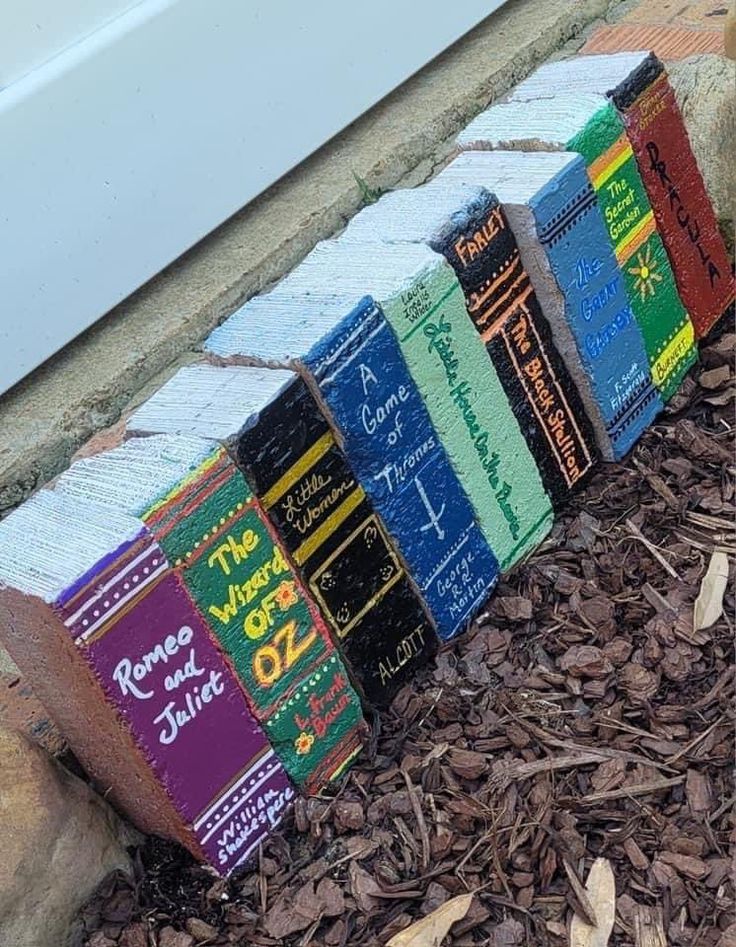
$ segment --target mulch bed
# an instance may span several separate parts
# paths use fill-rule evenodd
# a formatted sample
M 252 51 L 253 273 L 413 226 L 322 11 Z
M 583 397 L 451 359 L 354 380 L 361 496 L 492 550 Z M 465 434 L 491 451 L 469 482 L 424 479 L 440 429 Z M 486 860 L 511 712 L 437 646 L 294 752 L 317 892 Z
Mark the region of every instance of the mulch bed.
M 728 331 L 704 347 L 701 363 L 660 420 L 624 465 L 608 465 L 560 518 L 548 543 L 501 585 L 477 625 L 398 696 L 390 713 L 375 721 L 373 745 L 334 794 L 300 801 L 282 835 L 268 842 L 253 870 L 230 882 L 215 879 L 175 846 L 152 839 L 138 853 L 135 883 L 113 876 L 83 912 L 88 947 L 191 947 L 195 944 L 321 947 L 376 947 L 456 894 L 476 892 L 470 911 L 445 941 L 455 947 L 560 947 L 567 944 L 571 913 L 586 914 L 579 888 L 596 856 L 610 859 L 616 879 L 616 922 L 610 945 L 637 944 L 633 923 L 637 904 L 661 907 L 666 943 L 672 947 L 724 947 L 736 944 L 731 853 L 736 834 L 734 811 L 734 591 L 728 585 L 723 615 L 711 628 L 693 632 L 693 605 L 714 547 L 734 553 L 734 334 Z

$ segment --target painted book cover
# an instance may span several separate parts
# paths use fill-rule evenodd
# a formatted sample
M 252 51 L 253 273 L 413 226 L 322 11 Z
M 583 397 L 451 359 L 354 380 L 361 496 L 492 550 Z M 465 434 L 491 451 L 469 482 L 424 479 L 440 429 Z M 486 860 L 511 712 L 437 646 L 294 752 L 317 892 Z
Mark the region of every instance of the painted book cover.
M 578 352 L 590 379 L 616 458 L 620 458 L 630 450 L 663 406 L 652 380 L 643 340 L 633 314 L 621 269 L 615 257 L 598 205 L 598 201 L 580 157 L 564 169 L 530 200 L 540 242 L 545 250 L 551 267 L 564 296 L 567 320 L 576 340 Z
M 395 332 L 405 358 L 455 470 L 469 494 L 478 520 L 504 572 L 533 550 L 549 532 L 553 519 L 551 502 L 496 371 L 468 315 L 460 284 L 448 263 L 427 251 L 432 260 L 404 291 L 382 301 L 382 309 Z
M 431 612 L 440 636 L 446 640 L 464 629 L 498 579 L 498 564 L 474 517 L 473 510 L 452 469 L 419 392 L 410 375 L 394 335 L 379 307 L 367 297 L 302 358 L 339 429 L 352 467 L 401 552 Z M 423 649 L 426 633 L 416 625 L 399 643 L 394 665 L 410 660 L 417 649 Z
M 171 571 L 164 552 L 149 536 L 145 536 L 119 550 L 59 597 L 55 607 L 96 675 L 105 694 L 124 719 L 185 822 L 190 825 L 208 857 L 221 873 L 228 873 L 242 863 L 277 824 L 294 795 L 286 774 L 245 702 L 245 698 L 178 577 Z
M 356 478 L 325 417 L 303 380 L 296 376 L 288 388 L 262 410 L 240 434 L 238 441 L 238 465 L 245 473 L 325 617 L 331 625 L 349 665 L 371 704 L 385 706 L 435 650 L 436 637 L 421 603 L 366 492 Z
M 322 771 L 325 758 L 334 761 L 342 752 L 345 763 L 354 757 L 361 745 L 362 715 L 358 696 L 349 684 L 345 688 L 350 710 L 332 716 L 327 730 L 315 739 L 295 758 L 292 752 L 295 735 L 286 733 L 284 745 L 276 739 L 286 731 L 269 729 L 271 716 L 333 655 L 334 649 L 325 625 L 293 571 L 268 519 L 224 449 L 218 449 L 169 495 L 144 517 L 187 587 L 241 680 L 256 717 L 265 727 L 280 759 L 285 761 L 290 776 L 301 788 L 314 789 L 315 774 Z
M 554 506 L 558 507 L 568 499 L 571 491 L 583 485 L 594 471 L 598 456 L 594 433 L 575 385 L 559 354 L 521 259 L 517 242 L 496 196 L 484 190 L 451 217 L 430 242 L 430 246 L 445 257 L 453 268 L 463 289 L 468 312 L 486 347 Z
M 677 391 L 686 373 L 697 357 L 693 325 L 679 297 L 674 277 L 634 155 L 622 121 L 613 105 L 607 105 L 589 121 L 584 130 L 570 140 L 567 147 L 582 154 L 588 166 L 588 172 L 599 199 L 615 254 L 623 272 L 633 312 L 643 335 L 653 381 L 665 402 Z
M 734 301 L 734 282 L 732 265 L 718 227 L 714 211 L 693 153 L 685 126 L 664 66 L 655 55 L 651 53 L 626 80 L 609 93 L 622 116 L 660 233 L 672 266 L 679 293 L 694 325 L 697 338 L 703 337 Z

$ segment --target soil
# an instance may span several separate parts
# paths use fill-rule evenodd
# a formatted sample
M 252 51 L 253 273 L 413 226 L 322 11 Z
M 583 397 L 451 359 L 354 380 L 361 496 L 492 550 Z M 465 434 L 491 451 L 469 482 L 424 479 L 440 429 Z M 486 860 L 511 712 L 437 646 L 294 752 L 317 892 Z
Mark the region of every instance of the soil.
M 732 863 L 736 826 L 734 811 L 734 590 L 728 583 L 721 617 L 709 627 L 694 631 L 693 608 L 714 549 L 736 552 L 733 365 L 736 336 L 729 330 L 703 346 L 701 363 L 625 464 L 604 466 L 585 492 L 575 498 L 542 548 L 503 582 L 474 627 L 401 692 L 390 711 L 374 722 L 372 745 L 340 785 L 322 797 L 299 801 L 283 833 L 268 842 L 253 868 L 232 881 L 218 880 L 175 846 L 152 838 L 137 853 L 134 883 L 113 875 L 83 911 L 87 947 L 178 947 L 240 945 L 304 947 L 375 947 L 457 894 L 475 892 L 470 910 L 442 943 L 456 947 L 561 947 L 568 944 L 571 915 L 591 912 L 582 885 L 596 856 L 610 860 L 616 883 L 616 919 L 610 947 L 646 943 L 636 924 L 644 906 L 661 916 L 661 943 L 675 947 L 733 947 L 736 943 Z

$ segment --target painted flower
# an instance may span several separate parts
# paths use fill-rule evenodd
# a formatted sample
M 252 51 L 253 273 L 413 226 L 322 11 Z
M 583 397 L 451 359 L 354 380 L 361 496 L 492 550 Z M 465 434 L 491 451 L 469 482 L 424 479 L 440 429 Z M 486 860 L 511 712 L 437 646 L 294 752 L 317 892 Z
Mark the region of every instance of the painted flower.
M 310 752 L 315 740 L 314 735 L 302 731 L 296 739 L 295 744 L 297 755 L 304 755 Z
M 298 597 L 295 590 L 295 581 L 283 580 L 279 586 L 275 595 L 275 600 L 283 612 L 293 605 L 298 604 Z
M 638 252 L 637 257 L 638 266 L 628 268 L 628 272 L 636 277 L 634 285 L 634 289 L 640 292 L 642 303 L 645 299 L 648 292 L 653 296 L 655 295 L 655 283 L 661 282 L 663 278 L 661 274 L 656 272 L 658 264 L 656 260 L 652 261 L 652 250 L 651 246 L 647 246 L 646 253 Z

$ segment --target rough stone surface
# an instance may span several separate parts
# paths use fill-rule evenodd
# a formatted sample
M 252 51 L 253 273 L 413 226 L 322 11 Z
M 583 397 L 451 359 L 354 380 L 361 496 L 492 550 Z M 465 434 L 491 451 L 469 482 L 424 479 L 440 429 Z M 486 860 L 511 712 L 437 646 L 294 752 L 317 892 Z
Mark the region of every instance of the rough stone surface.
M 392 187 L 492 99 L 497 97 L 609 7 L 607 0 L 575 0 L 561 5 L 541 0 L 520 0 L 506 5 L 417 75 L 115 310 L 78 340 L 0 400 L 0 511 L 13 506 L 62 468 L 75 449 L 95 431 L 115 420 L 138 390 L 200 340 L 236 305 L 293 266 L 319 239 L 333 233 L 360 205 L 362 198 L 356 175 L 374 189 Z
M 124 846 L 134 841 L 133 834 L 119 821 L 110 808 L 81 781 L 16 732 L 0 728 L 0 912 L 0 944 L 16 947 L 65 947 L 74 943 L 73 920 L 79 908 L 108 873 L 117 869 L 128 871 L 131 865 Z
M 734 218 L 734 197 L 736 185 L 736 165 L 733 160 L 736 149 L 736 63 L 718 55 L 697 55 L 677 63 L 668 63 L 668 71 L 678 104 L 682 112 L 693 150 L 724 235 L 733 243 L 732 225 Z

